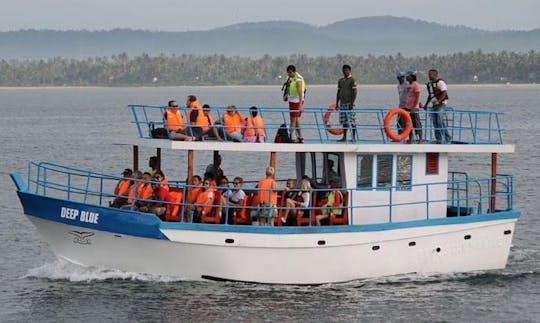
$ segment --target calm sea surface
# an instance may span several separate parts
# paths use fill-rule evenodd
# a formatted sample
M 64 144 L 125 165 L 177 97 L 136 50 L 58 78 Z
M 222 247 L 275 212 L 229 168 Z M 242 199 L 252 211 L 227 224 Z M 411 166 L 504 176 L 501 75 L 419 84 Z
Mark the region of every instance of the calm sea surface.
M 211 105 L 281 105 L 279 87 L 65 88 L 0 89 L 0 321 L 41 322 L 81 321 L 89 322 L 186 321 L 206 322 L 263 321 L 321 321 L 402 321 L 406 322 L 499 321 L 540 321 L 540 195 L 538 191 L 540 175 L 540 85 L 502 86 L 450 86 L 451 105 L 455 107 L 504 111 L 503 125 L 506 130 L 505 143 L 516 143 L 516 153 L 499 156 L 499 173 L 514 174 L 515 207 L 524 213 L 518 223 L 507 269 L 499 271 L 429 277 L 410 275 L 312 287 L 259 285 L 255 284 L 178 281 L 172 278 L 82 268 L 58 262 L 32 225 L 24 216 L 8 173 L 15 171 L 25 174 L 27 160 L 60 162 L 69 165 L 117 174 L 131 162 L 130 147 L 112 144 L 135 136 L 134 127 L 128 124 L 130 115 L 126 106 L 130 103 L 163 104 L 172 97 L 183 102 L 186 95 L 195 94 Z M 394 86 L 366 86 L 361 88 L 357 106 L 388 107 L 395 105 L 397 92 Z M 453 157 L 452 171 L 466 169 L 480 175 L 489 173 L 489 154 Z M 335 86 L 311 86 L 308 93 L 308 106 L 325 106 L 335 98 Z M 235 174 L 240 167 L 249 168 L 249 162 L 224 153 L 223 167 L 226 174 Z M 141 150 L 142 164 L 153 151 Z

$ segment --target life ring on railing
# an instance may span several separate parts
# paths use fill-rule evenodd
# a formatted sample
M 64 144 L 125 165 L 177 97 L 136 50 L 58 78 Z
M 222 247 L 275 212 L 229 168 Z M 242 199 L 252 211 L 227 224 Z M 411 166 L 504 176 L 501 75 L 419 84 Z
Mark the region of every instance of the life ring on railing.
M 397 142 L 402 141 L 407 138 L 412 130 L 412 120 L 410 114 L 406 110 L 399 108 L 391 108 L 385 116 L 384 121 L 384 130 L 386 134 L 392 141 Z M 406 126 L 401 134 L 397 134 L 392 131 L 391 126 L 392 118 L 396 115 L 398 115 L 405 119 Z
M 343 133 L 343 129 L 341 128 L 333 128 L 331 124 L 330 119 L 331 113 L 336 110 L 336 105 L 337 104 L 333 103 L 328 106 L 328 108 L 323 117 L 324 124 L 326 129 L 330 134 L 337 135 L 342 135 Z

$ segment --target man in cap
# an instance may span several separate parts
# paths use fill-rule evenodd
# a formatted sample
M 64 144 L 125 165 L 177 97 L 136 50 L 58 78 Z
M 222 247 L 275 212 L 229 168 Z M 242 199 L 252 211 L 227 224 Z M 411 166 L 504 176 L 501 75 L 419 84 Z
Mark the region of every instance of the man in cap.
M 420 86 L 417 82 L 416 71 L 414 70 L 408 70 L 406 73 L 406 79 L 409 84 L 408 89 L 408 94 L 406 104 L 406 109 L 410 111 L 410 115 L 412 120 L 413 127 L 413 131 L 410 132 L 408 143 L 413 143 L 414 135 L 415 133 L 418 137 L 418 143 L 423 143 L 423 139 L 422 126 L 420 119 L 419 113 L 418 113 L 420 105 L 419 101 L 421 90 Z
M 127 168 L 122 172 L 123 177 L 118 182 L 115 188 L 114 192 L 115 198 L 109 206 L 119 208 L 128 203 L 129 190 L 132 183 L 132 175 L 133 173 L 131 169 Z
M 398 106 L 399 108 L 407 110 L 406 106 L 408 93 L 408 82 L 405 82 L 405 71 L 397 71 L 396 76 L 398 83 L 397 87 L 398 95 Z M 401 134 L 406 125 L 405 119 L 399 115 L 397 121 L 398 133 Z
M 446 107 L 448 99 L 447 89 L 447 85 L 443 79 L 439 77 L 437 69 L 432 69 L 428 72 L 431 88 L 433 91 L 433 99 L 431 100 L 432 106 L 431 117 L 436 139 L 436 143 L 442 143 L 443 139 L 447 143 L 451 142 L 452 138 L 447 129 L 446 114 Z

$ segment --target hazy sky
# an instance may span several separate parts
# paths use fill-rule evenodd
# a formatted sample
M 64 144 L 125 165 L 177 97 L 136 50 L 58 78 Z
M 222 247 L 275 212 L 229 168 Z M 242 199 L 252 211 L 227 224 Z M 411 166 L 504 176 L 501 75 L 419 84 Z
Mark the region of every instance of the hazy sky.
M 39 29 L 88 29 L 92 30 L 120 28 L 177 31 L 209 29 L 241 22 L 251 22 L 273 20 L 293 20 L 318 25 L 323 25 L 350 18 L 380 15 L 390 15 L 424 20 L 451 25 L 463 25 L 490 30 L 510 29 L 525 30 L 540 28 L 540 0 L 352 0 L 330 1 L 313 0 L 131 0 L 0 0 L 0 30 Z

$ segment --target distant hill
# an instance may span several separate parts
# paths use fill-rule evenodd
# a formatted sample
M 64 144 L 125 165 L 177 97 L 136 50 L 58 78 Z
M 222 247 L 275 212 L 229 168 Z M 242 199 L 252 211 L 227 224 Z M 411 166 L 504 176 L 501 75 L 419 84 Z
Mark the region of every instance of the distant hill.
M 199 55 L 223 54 L 227 56 L 260 57 L 266 54 L 274 56 L 284 56 L 294 54 L 306 54 L 310 56 L 331 56 L 339 54 L 360 55 L 394 55 L 399 52 L 405 56 L 413 56 L 435 54 L 446 54 L 480 49 L 485 52 L 498 52 L 503 51 L 526 52 L 530 50 L 540 51 L 540 29 L 525 31 L 487 31 L 461 26 L 448 26 L 424 21 L 387 16 L 350 19 L 323 26 L 318 26 L 288 21 L 278 21 L 238 24 L 206 31 L 167 32 L 118 29 L 107 31 L 74 31 L 28 30 L 0 32 L 0 59 L 30 59 L 55 57 L 82 58 L 100 56 L 108 56 L 125 53 L 131 56 L 146 53 L 153 56 L 161 54 L 170 55 L 192 54 Z

